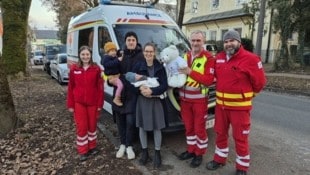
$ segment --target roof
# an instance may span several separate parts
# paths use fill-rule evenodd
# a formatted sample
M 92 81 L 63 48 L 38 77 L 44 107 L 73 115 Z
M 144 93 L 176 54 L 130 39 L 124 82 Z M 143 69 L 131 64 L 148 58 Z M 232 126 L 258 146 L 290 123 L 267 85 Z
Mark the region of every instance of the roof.
M 34 30 L 35 38 L 38 39 L 59 39 L 57 35 L 58 31 L 56 30 Z
M 217 20 L 232 19 L 230 18 L 242 17 L 246 16 L 253 17 L 253 14 L 251 14 L 247 12 L 244 11 L 244 9 L 235 9 L 237 10 L 226 11 L 224 12 L 207 15 L 196 17 L 191 18 L 191 19 L 184 23 L 182 24 L 184 25 L 195 24 L 204 22 L 208 22 Z

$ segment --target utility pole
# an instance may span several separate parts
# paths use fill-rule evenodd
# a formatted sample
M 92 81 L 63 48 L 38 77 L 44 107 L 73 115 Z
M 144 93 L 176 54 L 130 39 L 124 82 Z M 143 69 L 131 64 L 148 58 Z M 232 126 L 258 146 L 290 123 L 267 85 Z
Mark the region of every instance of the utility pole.
M 259 19 L 258 27 L 257 36 L 256 40 L 255 53 L 260 56 L 261 54 L 261 49 L 263 33 L 264 24 L 265 12 L 266 0 L 261 0 L 260 10 Z

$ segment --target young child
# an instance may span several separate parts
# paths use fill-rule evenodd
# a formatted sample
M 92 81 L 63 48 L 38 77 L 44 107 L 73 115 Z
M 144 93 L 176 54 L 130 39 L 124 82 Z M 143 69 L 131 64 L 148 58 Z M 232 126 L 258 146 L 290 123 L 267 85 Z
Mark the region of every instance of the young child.
M 118 106 L 122 106 L 123 104 L 121 100 L 121 93 L 123 89 L 123 84 L 121 80 L 119 79 L 120 73 L 120 62 L 121 62 L 123 58 L 121 57 L 117 57 L 117 49 L 115 44 L 111 42 L 107 42 L 104 46 L 105 54 L 103 58 L 102 64 L 104 67 L 104 74 L 108 76 L 108 80 L 110 84 L 114 85 L 116 88 L 115 97 L 113 100 L 114 103 Z

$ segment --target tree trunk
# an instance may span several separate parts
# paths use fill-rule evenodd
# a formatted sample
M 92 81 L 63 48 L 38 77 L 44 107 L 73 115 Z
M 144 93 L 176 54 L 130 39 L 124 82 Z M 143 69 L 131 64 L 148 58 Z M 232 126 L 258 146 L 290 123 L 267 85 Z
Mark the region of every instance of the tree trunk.
M 7 133 L 16 127 L 17 119 L 15 112 L 14 105 L 13 101 L 8 82 L 6 73 L 5 72 L 3 68 L 3 64 L 2 63 L 3 60 L 0 56 L 0 138 L 4 137 Z
M 27 57 L 27 38 L 28 16 L 31 4 L 31 0 L 1 0 L 1 4 L 3 24 L 4 31 L 3 40 L 3 54 L 0 60 L 0 137 L 5 136 L 8 132 L 17 127 L 18 119 L 16 115 L 12 96 L 10 90 L 7 78 L 8 74 L 14 75 L 20 72 L 26 73 Z
M 182 28 L 184 15 L 185 11 L 186 0 L 180 0 L 178 1 L 179 5 L 177 6 L 181 7 L 179 9 L 179 14 L 177 14 L 177 23 L 180 28 Z
M 7 74 L 9 75 L 13 75 L 21 72 L 26 73 L 27 55 L 27 38 L 28 16 L 31 3 L 31 0 L 2 0 L 1 4 L 2 8 L 3 24 L 4 31 L 3 40 L 3 65 Z

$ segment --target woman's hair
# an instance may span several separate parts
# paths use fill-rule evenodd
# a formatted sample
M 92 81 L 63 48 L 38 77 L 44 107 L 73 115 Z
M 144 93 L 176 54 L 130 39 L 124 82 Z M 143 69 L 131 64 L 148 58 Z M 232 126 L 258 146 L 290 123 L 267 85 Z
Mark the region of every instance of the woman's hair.
M 80 57 L 80 53 L 85 50 L 88 50 L 90 53 L 90 57 L 91 55 L 89 63 L 91 65 L 97 64 L 93 62 L 92 54 L 92 50 L 89 46 L 83 45 L 85 46 L 81 46 L 78 52 L 78 66 L 81 67 L 83 66 L 83 64 Z
M 156 51 L 156 47 L 154 43 L 150 42 L 149 42 L 145 44 L 143 48 L 143 52 L 147 46 L 149 46 L 153 47 L 155 53 Z

